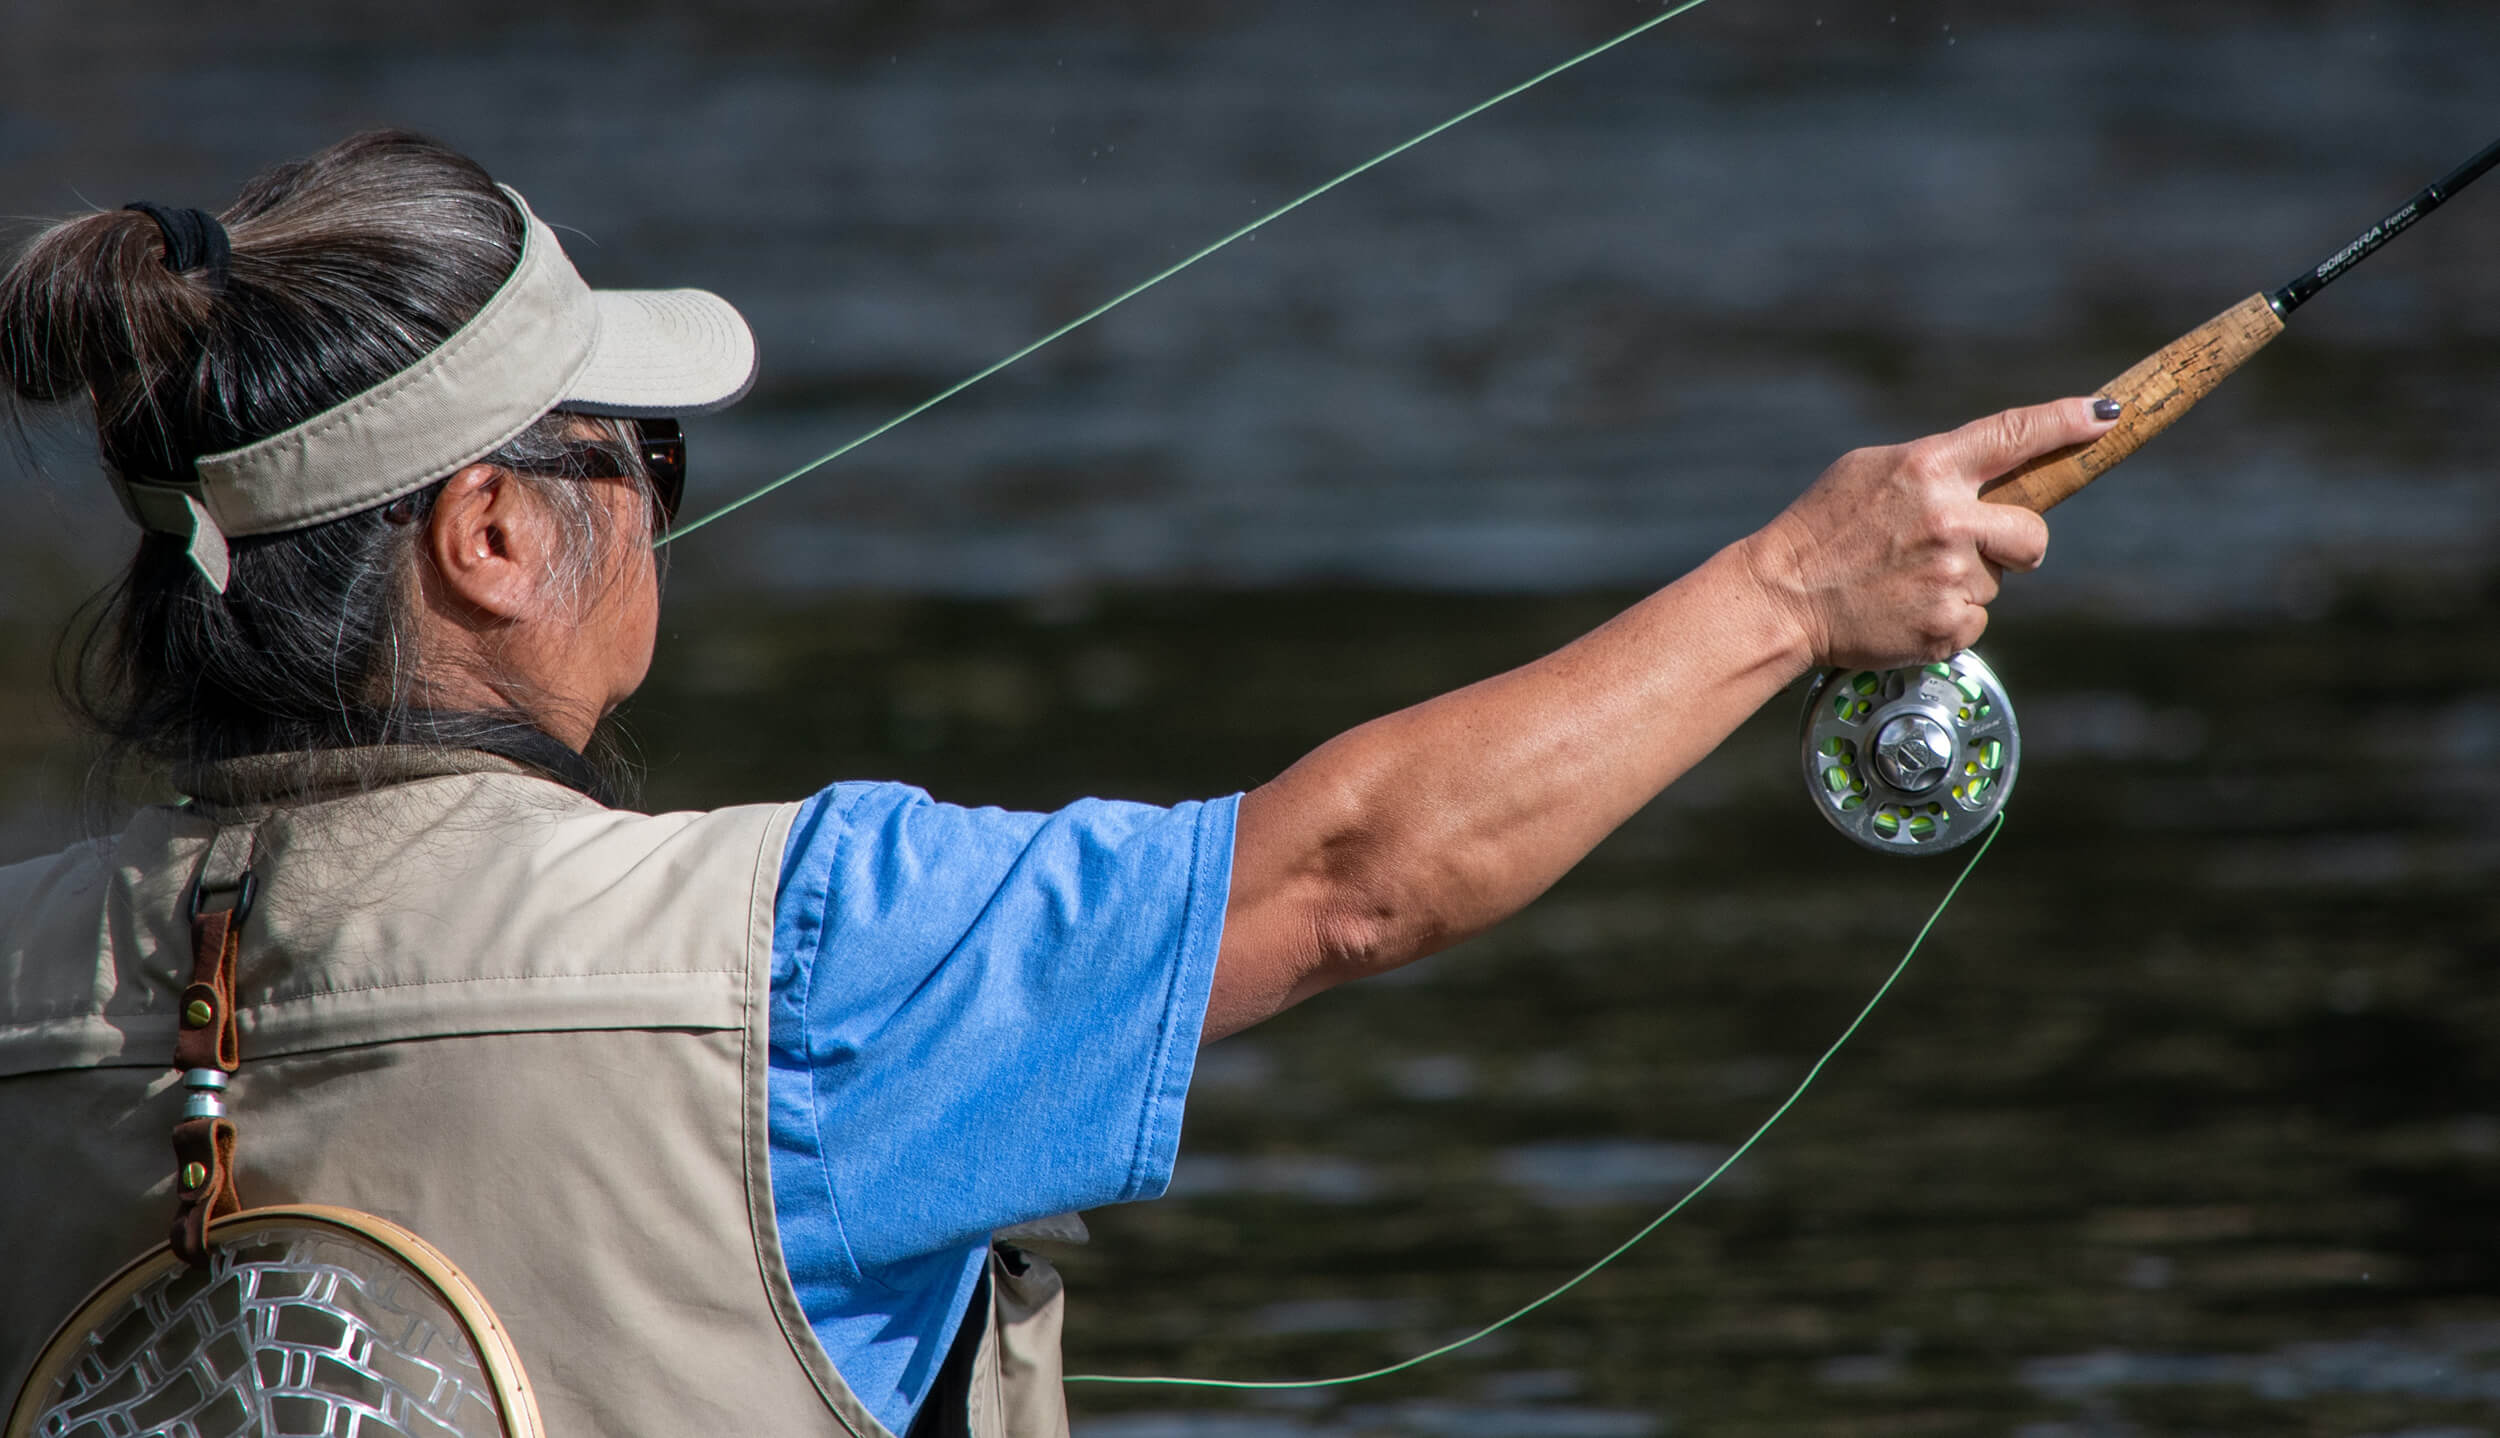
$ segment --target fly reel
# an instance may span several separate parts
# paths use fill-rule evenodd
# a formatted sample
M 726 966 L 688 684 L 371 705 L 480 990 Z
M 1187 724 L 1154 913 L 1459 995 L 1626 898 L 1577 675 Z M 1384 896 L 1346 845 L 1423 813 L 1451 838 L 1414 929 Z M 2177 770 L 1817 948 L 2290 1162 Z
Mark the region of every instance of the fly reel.
M 1945 662 L 1886 671 L 1835 669 L 1826 672 L 1811 691 L 1802 726 L 1801 761 L 1811 797 L 1826 820 L 1865 848 L 1900 855 L 1944 853 L 1980 837 L 2011 795 L 2021 750 L 2014 713 L 2000 678 L 1975 653 L 1965 650 Z

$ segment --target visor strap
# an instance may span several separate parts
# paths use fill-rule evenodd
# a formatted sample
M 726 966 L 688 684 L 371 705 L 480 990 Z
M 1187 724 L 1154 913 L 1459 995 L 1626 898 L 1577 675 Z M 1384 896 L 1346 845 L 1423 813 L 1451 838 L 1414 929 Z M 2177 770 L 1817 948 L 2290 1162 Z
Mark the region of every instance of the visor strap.
M 222 530 L 197 495 L 184 488 L 132 480 L 124 485 L 133 515 L 146 530 L 185 540 L 188 560 L 215 592 L 223 595 L 229 582 L 231 565 L 229 548 Z

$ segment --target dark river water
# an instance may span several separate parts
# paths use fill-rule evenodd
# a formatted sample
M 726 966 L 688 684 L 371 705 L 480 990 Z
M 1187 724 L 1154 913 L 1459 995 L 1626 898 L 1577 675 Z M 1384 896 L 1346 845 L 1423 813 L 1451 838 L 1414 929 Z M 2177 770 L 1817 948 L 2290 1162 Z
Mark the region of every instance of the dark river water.
M 1343 726 L 1534 656 L 1761 521 L 1838 453 L 2094 383 L 2250 291 L 2282 283 L 2500 131 L 2500 8 L 2489 3 L 1717 3 L 1364 177 L 1042 356 L 684 544 L 656 674 L 626 718 L 654 806 L 790 797 L 836 777 L 904 777 L 960 801 L 1050 806 L 1089 792 L 1167 800 L 1252 786 Z M 2219 398 L 2058 516 L 2052 567 L 2010 595 L 1987 642 L 2032 742 L 2008 831 L 1912 971 L 1803 1104 L 1711 1193 L 1582 1290 L 1466 1353 L 1374 1385 L 1283 1398 L 1076 1390 L 1080 1438 L 1651 1438 L 1660 1435 L 2500 1434 L 2500 563 L 2500 189 L 2470 195 L 2321 300 Z M 706 284 L 753 316 L 766 357 L 754 399 L 692 428 L 697 505 L 788 470 L 1336 171 L 1649 13 L 1621 4 L 1018 6 L 982 3 L 230 6 L 215 14 L 0 2 L 0 213 L 37 215 L 138 197 L 214 205 L 253 167 L 379 122 L 439 132 L 529 193 L 596 284 Z M 1447 1340 L 1545 1291 L 1672 1201 L 1767 1116 L 1883 977 L 1954 867 L 1862 856 L 1819 825 L 1791 773 L 1795 698 L 1781 701 L 1514 924 L 1399 978 L 1331 996 L 1205 1054 L 1173 1197 L 1093 1216 L 1094 1244 L 1068 1253 L 1074 1369 L 1279 1379 L 1364 1369 Z M 46 679 L 54 633 L 127 544 L 89 472 L 0 472 L 20 519 L 0 532 L 0 862 L 101 822 Z

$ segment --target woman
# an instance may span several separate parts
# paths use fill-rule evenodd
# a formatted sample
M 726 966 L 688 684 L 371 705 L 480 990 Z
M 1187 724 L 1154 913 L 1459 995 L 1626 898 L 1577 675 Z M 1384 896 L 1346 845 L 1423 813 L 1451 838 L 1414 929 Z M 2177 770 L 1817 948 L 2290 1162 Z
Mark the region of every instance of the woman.
M 1977 638 L 2001 568 L 2035 568 L 2048 536 L 2036 515 L 1975 500 L 1983 481 L 2110 425 L 2085 399 L 2005 413 L 1943 437 L 1846 456 L 1774 522 L 1557 654 L 1343 734 L 1250 794 L 1168 809 L 1087 800 L 1051 816 L 955 809 L 901 785 L 838 784 L 803 803 L 652 817 L 609 807 L 585 751 L 648 668 L 657 622 L 654 550 L 685 476 L 675 418 L 732 403 L 752 381 L 753 343 L 733 309 L 702 292 L 591 293 L 526 206 L 469 161 L 412 135 L 374 134 L 268 172 L 218 216 L 146 206 L 71 220 L 40 234 L 0 283 L 0 364 L 22 400 L 91 403 L 104 464 L 143 538 L 80 669 L 85 717 L 187 799 L 142 811 L 122 835 L 0 871 L 0 1215 L 21 1238 L 0 1308 L 0 1395 L 12 1390 L 52 1321 L 179 1213 L 178 1244 L 232 1199 L 368 1208 L 428 1236 L 478 1278 L 516 1339 L 555 1432 L 774 1432 L 1058 1432 L 1055 1279 L 993 1235 L 1053 1213 L 1159 1194 L 1169 1176 L 1195 1049 L 1336 985 L 1423 957 L 1512 914 L 1808 667 L 1936 659 Z M 180 1103 L 164 1055 L 208 1028 L 241 1045 L 227 1102 L 241 1149 L 172 1173 L 162 1146 Z M 223 976 L 198 934 L 237 934 Z

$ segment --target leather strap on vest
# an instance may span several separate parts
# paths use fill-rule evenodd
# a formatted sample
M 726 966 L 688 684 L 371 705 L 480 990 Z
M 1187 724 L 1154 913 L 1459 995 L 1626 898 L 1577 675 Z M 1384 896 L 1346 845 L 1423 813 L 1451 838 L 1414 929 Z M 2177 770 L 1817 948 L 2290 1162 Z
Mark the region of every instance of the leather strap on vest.
M 223 1118 L 203 1118 L 183 1120 L 173 1129 L 172 1144 L 178 1166 L 176 1215 L 168 1239 L 174 1254 L 193 1267 L 206 1268 L 209 1260 L 204 1233 L 209 1223 L 240 1210 L 241 1204 L 236 1187 L 234 1155 L 236 1132 L 231 1121 Z
M 182 995 L 182 1012 L 174 1049 L 174 1067 L 184 1070 L 215 1068 L 230 1074 L 239 1068 L 239 1031 L 235 1013 L 234 992 L 240 925 L 236 906 L 195 913 L 191 925 L 194 960 L 191 978 Z
M 224 1114 L 222 1094 L 226 1081 L 240 1066 L 235 990 L 240 929 L 250 910 L 255 887 L 250 861 L 256 830 L 233 826 L 218 831 L 194 887 L 191 902 L 192 973 L 184 990 L 173 1058 L 189 1091 L 184 1118 L 173 1130 L 177 1209 L 168 1242 L 176 1255 L 197 1268 L 208 1265 L 205 1231 L 210 1223 L 242 1208 L 236 1182 L 236 1130 Z

